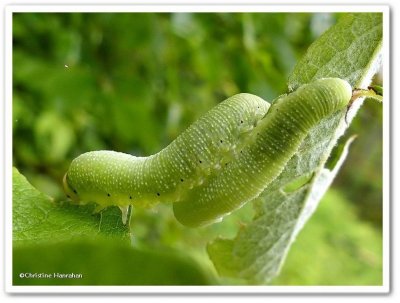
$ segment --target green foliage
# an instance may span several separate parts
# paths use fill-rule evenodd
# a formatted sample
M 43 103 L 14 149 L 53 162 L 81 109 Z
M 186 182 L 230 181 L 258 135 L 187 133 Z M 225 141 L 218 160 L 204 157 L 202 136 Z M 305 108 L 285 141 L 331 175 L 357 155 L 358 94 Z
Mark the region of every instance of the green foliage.
M 304 158 L 294 157 L 288 174 L 281 177 L 270 194 L 266 192 L 253 209 L 251 203 L 225 219 L 223 223 L 200 229 L 187 229 L 176 223 L 169 207 L 160 206 L 153 210 L 134 210 L 131 222 L 133 248 L 127 246 L 128 232 L 121 223 L 119 209 L 108 209 L 100 215 L 92 214 L 93 206 L 74 206 L 58 201 L 62 197 L 61 180 L 71 160 L 78 155 L 89 150 L 110 149 L 138 155 L 149 155 L 166 146 L 191 123 L 218 102 L 238 92 L 249 92 L 270 100 L 286 90 L 285 82 L 296 61 L 323 31 L 335 22 L 335 15 L 324 14 L 62 14 L 16 13 L 13 18 L 13 163 L 40 190 L 54 197 L 55 201 L 30 187 L 21 175 L 14 182 L 14 267 L 23 271 L 41 271 L 32 255 L 46 255 L 49 270 L 68 272 L 74 270 L 88 272 L 82 280 L 62 282 L 92 285 L 167 284 L 250 283 L 244 280 L 223 279 L 218 282 L 203 275 L 197 264 L 180 255 L 179 251 L 193 257 L 212 273 L 211 265 L 204 247 L 218 236 L 231 240 L 241 229 L 242 240 L 264 243 L 248 226 L 255 212 L 262 227 L 267 229 L 262 220 L 271 221 L 273 215 L 284 231 L 285 223 L 278 218 L 295 218 L 304 209 L 304 198 L 295 206 L 286 203 L 277 208 L 282 198 L 275 189 L 283 187 L 301 197 L 307 196 L 310 164 L 327 152 L 330 140 L 326 135 L 336 128 L 335 121 L 324 121 L 325 128 L 303 148 Z M 329 232 L 336 233 L 337 226 L 330 226 L 325 219 L 317 219 L 319 224 L 311 225 L 311 239 L 300 234 L 297 244 L 312 242 L 309 256 L 321 245 L 321 254 L 315 254 L 315 265 L 334 261 L 344 266 L 329 278 L 322 266 L 314 265 L 320 271 L 311 273 L 307 262 L 293 263 L 290 252 L 282 274 L 274 283 L 298 285 L 339 284 L 379 284 L 381 251 L 372 245 L 365 252 L 362 245 L 369 238 L 375 243 L 382 243 L 378 235 L 357 218 L 349 217 L 345 229 L 354 231 L 333 242 L 326 243 L 325 235 Z M 366 14 L 360 14 L 359 18 L 348 16 L 339 25 L 341 40 L 322 39 L 331 46 L 337 46 L 349 51 L 336 53 L 317 40 L 310 56 L 300 61 L 290 79 L 289 86 L 294 87 L 322 75 L 341 76 L 344 69 L 349 79 L 359 79 L 369 67 L 365 60 L 352 60 L 344 66 L 336 60 L 345 54 L 370 60 L 376 47 L 379 19 Z M 360 146 L 341 181 L 347 196 L 356 202 L 360 201 L 360 192 L 351 190 L 358 187 L 364 194 L 357 212 L 381 225 L 381 177 L 378 173 L 381 159 L 379 121 L 380 106 L 367 102 L 351 127 L 359 135 Z M 280 243 L 281 253 L 267 260 L 273 276 L 283 258 L 282 251 L 291 241 L 293 222 Z M 214 265 L 224 274 L 237 273 L 242 264 L 231 258 L 230 265 L 217 261 Z M 60 281 L 35 281 L 14 277 L 14 283 L 56 283 Z M 225 249 L 222 261 L 232 252 L 233 242 L 224 241 Z M 313 71 L 312 58 L 317 58 L 324 67 Z M 352 39 L 360 43 L 359 47 L 345 48 L 346 44 Z M 343 200 L 340 213 L 354 210 Z M 137 264 L 146 264 L 147 271 L 136 272 Z M 83 257 L 67 258 L 56 251 L 66 251 L 70 255 Z M 332 54 L 335 69 L 325 60 Z M 316 152 L 311 148 L 313 142 L 320 142 Z M 100 278 L 99 268 L 110 271 Z M 352 65 L 358 68 L 354 75 L 349 74 Z M 361 26 L 360 21 L 372 27 L 370 31 Z M 362 131 L 373 135 L 363 140 Z M 295 176 L 290 172 L 298 167 L 300 171 Z M 346 33 L 345 26 L 355 28 Z M 259 281 L 265 278 L 252 275 Z M 329 206 L 336 209 L 332 200 Z
M 288 81 L 289 90 L 294 90 L 302 84 L 308 83 L 313 80 L 325 77 L 339 77 L 346 80 L 355 88 L 359 87 L 365 78 L 372 77 L 371 71 L 372 65 L 381 48 L 383 31 L 382 14 L 378 13 L 373 14 L 362 13 L 358 14 L 350 14 L 343 17 L 339 23 L 325 33 L 308 49 L 306 54 L 297 64 Z
M 357 215 L 356 208 L 346 201 L 340 192 L 333 190 L 328 192 L 321 202 L 316 215 L 311 218 L 299 235 L 289 252 L 281 273 L 271 284 L 276 285 L 315 285 L 315 281 L 319 281 L 319 285 L 337 285 L 339 280 L 341 285 L 382 285 L 382 236 L 372 225 L 364 222 L 357 222 Z
M 54 244 L 47 244 L 39 246 L 26 246 L 13 249 L 13 285 L 20 285 L 152 285 L 208 285 L 216 283 L 211 276 L 189 258 L 184 256 L 177 251 L 167 250 L 158 251 L 146 249 L 137 249 L 114 241 L 98 240 L 87 238 Z M 21 278 L 20 273 L 72 274 L 81 274 L 81 278 Z M 33 261 L 31 256 L 40 256 L 40 258 Z
M 128 226 L 122 225 L 119 210 L 115 208 L 110 208 L 98 215 L 90 215 L 94 208 L 88 207 L 56 204 L 47 196 L 34 189 L 18 171 L 13 169 L 13 285 L 201 285 L 213 283 L 213 278 L 189 258 L 176 251 L 165 249 L 157 251 L 146 249 L 135 249 L 129 246 Z M 40 278 L 21 278 L 20 273 L 68 274 L 72 273 L 83 275 L 78 279 Z
M 377 102 L 371 101 L 367 99 L 350 126 L 349 133 L 358 135 L 355 141 L 352 145 L 352 149 L 346 162 L 335 181 L 334 185 L 338 188 L 347 189 L 342 191 L 346 198 L 357 207 L 357 211 L 361 218 L 369 222 L 373 222 L 376 228 L 382 229 L 382 194 L 383 190 L 382 165 L 382 159 L 383 155 L 382 146 L 383 137 L 382 126 L 382 105 Z M 366 132 L 360 131 L 364 128 Z

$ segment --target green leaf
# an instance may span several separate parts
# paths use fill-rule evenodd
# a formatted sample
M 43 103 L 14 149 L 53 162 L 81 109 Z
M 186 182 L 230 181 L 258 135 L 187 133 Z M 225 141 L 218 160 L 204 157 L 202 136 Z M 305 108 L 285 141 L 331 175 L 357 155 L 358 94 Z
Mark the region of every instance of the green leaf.
M 296 65 L 288 80 L 288 87 L 291 92 L 303 84 L 309 83 L 317 79 L 329 77 L 337 77 L 347 80 L 354 87 L 360 87 L 364 79 L 370 80 L 374 72 L 374 67 L 375 60 L 381 48 L 382 40 L 382 14 L 378 13 L 361 13 L 357 14 L 350 14 L 343 17 L 338 24 L 326 32 L 316 41 L 309 48 L 305 56 Z
M 58 242 L 81 237 L 92 237 L 110 235 L 124 239 L 129 241 L 129 227 L 122 224 L 120 210 L 116 207 L 109 208 L 99 214 L 93 214 L 94 205 L 79 206 L 68 203 L 57 203 L 51 198 L 36 190 L 16 168 L 13 168 L 13 245 L 17 246 L 22 245 Z
M 347 154 L 347 150 L 352 139 L 348 140 L 343 149 L 336 151 L 336 159 L 327 168 L 325 164 L 338 139 L 344 132 L 348 125 L 345 121 L 346 110 L 321 121 L 309 134 L 298 151 L 289 162 L 283 171 L 254 202 L 256 211 L 253 221 L 242 228 L 234 239 L 216 239 L 207 246 L 208 253 L 220 275 L 230 277 L 244 279 L 251 283 L 267 283 L 278 274 L 290 246 L 306 222 L 312 214 L 337 173 Z M 382 14 L 362 13 L 353 15 L 347 15 L 312 44 L 304 57 L 295 68 L 288 81 L 289 90 L 293 90 L 301 85 L 320 78 L 335 77 L 346 79 L 354 86 L 369 84 L 379 61 L 382 36 Z M 312 174 L 308 182 L 293 190 L 292 185 L 298 180 L 306 180 Z M 360 105 L 361 101 L 352 110 L 353 116 Z
M 100 240 L 82 239 L 73 241 L 49 244 L 18 247 L 13 250 L 13 285 L 206 285 L 215 283 L 212 277 L 204 271 L 204 269 L 185 256 L 176 251 L 166 250 L 135 249 L 123 243 L 107 240 Z M 43 276 L 34 278 L 23 277 L 22 274 L 47 274 L 47 278 Z M 73 278 L 62 277 L 63 274 L 74 274 Z
M 206 274 L 203 268 L 191 259 L 174 250 L 162 249 L 154 250 L 131 248 L 129 238 L 129 227 L 122 224 L 121 213 L 117 207 L 108 208 L 100 214 L 93 214 L 94 205 L 78 206 L 67 203 L 57 203 L 51 198 L 35 189 L 17 169 L 13 167 L 13 285 L 196 285 L 215 284 L 215 280 L 210 274 Z M 51 274 L 50 278 L 33 278 L 19 277 L 25 273 Z M 73 278 L 65 278 L 55 277 L 55 274 L 79 274 L 83 277 Z
M 373 86 L 369 86 L 369 89 L 373 90 L 377 95 L 383 96 L 383 87 L 378 85 L 371 85 Z

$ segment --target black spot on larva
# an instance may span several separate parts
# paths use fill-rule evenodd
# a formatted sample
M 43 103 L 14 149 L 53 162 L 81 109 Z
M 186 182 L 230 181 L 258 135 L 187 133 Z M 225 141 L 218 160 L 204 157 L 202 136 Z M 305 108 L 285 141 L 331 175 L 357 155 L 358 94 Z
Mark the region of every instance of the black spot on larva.
M 160 196 L 160 193 L 157 193 L 157 196 Z
M 67 195 L 67 198 L 71 198 L 70 197 L 67 193 L 66 197 Z
M 110 197 L 110 195 L 111 194 L 107 193 L 107 196 Z
M 220 143 L 223 143 L 223 140 L 220 140 Z
M 240 152 L 241 153 L 243 153 L 242 149 Z
M 132 199 L 132 196 L 129 196 L 129 199 Z
M 181 179 L 179 180 L 182 182 L 185 180 Z
M 225 166 L 229 165 L 227 164 L 229 163 L 225 163 Z
M 73 191 L 76 195 L 77 193 L 77 192 L 74 188 Z
M 240 123 L 243 124 L 243 120 L 241 120 Z
M 200 161 L 199 159 L 199 163 L 202 163 L 201 159 Z

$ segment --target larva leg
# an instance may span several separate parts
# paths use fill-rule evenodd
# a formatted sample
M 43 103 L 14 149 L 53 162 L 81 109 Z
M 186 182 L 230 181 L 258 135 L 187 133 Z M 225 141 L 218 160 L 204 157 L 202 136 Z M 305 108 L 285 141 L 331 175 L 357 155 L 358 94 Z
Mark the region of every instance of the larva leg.
M 125 225 L 127 222 L 128 215 L 130 206 L 119 206 L 120 209 L 122 214 L 122 223 Z

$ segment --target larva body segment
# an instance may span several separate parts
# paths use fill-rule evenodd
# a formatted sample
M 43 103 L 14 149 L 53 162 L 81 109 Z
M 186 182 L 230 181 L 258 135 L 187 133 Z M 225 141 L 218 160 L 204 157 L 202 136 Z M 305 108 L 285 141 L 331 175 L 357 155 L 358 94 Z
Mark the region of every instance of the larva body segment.
M 269 104 L 257 96 L 246 94 L 235 95 L 216 106 L 191 126 L 168 146 L 157 154 L 147 157 L 138 157 L 110 151 L 99 151 L 83 154 L 73 161 L 64 179 L 64 187 L 67 195 L 76 201 L 96 201 L 99 205 L 99 209 L 111 205 L 126 206 L 131 204 L 135 206 L 147 206 L 159 202 L 174 202 L 174 215 L 185 226 L 199 226 L 215 221 L 258 196 L 267 185 L 280 174 L 285 165 L 297 150 L 311 128 L 323 118 L 347 106 L 353 92 L 346 81 L 335 78 L 319 80 L 301 87 L 293 93 L 280 97 L 268 111 Z
M 69 169 L 64 178 L 64 188 L 66 193 L 72 200 L 82 203 L 93 201 L 99 205 L 98 210 L 111 205 L 116 205 L 122 207 L 130 205 L 141 207 L 146 207 L 159 202 L 175 202 L 183 200 L 187 201 L 192 190 L 202 184 L 213 174 L 219 171 L 225 163 L 231 162 L 235 158 L 238 151 L 248 144 L 251 131 L 266 113 L 270 105 L 259 97 L 249 94 L 238 94 L 222 102 L 194 123 L 169 145 L 157 154 L 147 157 L 137 157 L 112 151 L 96 151 L 83 154 L 73 160 Z
M 272 105 L 267 114 L 258 124 L 252 133 L 256 138 L 253 143 L 245 146 L 238 158 L 225 168 L 218 174 L 210 176 L 205 184 L 192 190 L 189 199 L 174 204 L 174 215 L 183 224 L 189 226 L 197 226 L 207 224 L 216 220 L 258 196 L 269 183 L 279 175 L 289 160 L 297 150 L 311 128 L 317 124 L 321 119 L 332 114 L 337 111 L 346 107 L 352 95 L 352 90 L 349 84 L 342 79 L 320 79 L 301 87 L 293 93 L 281 97 Z

